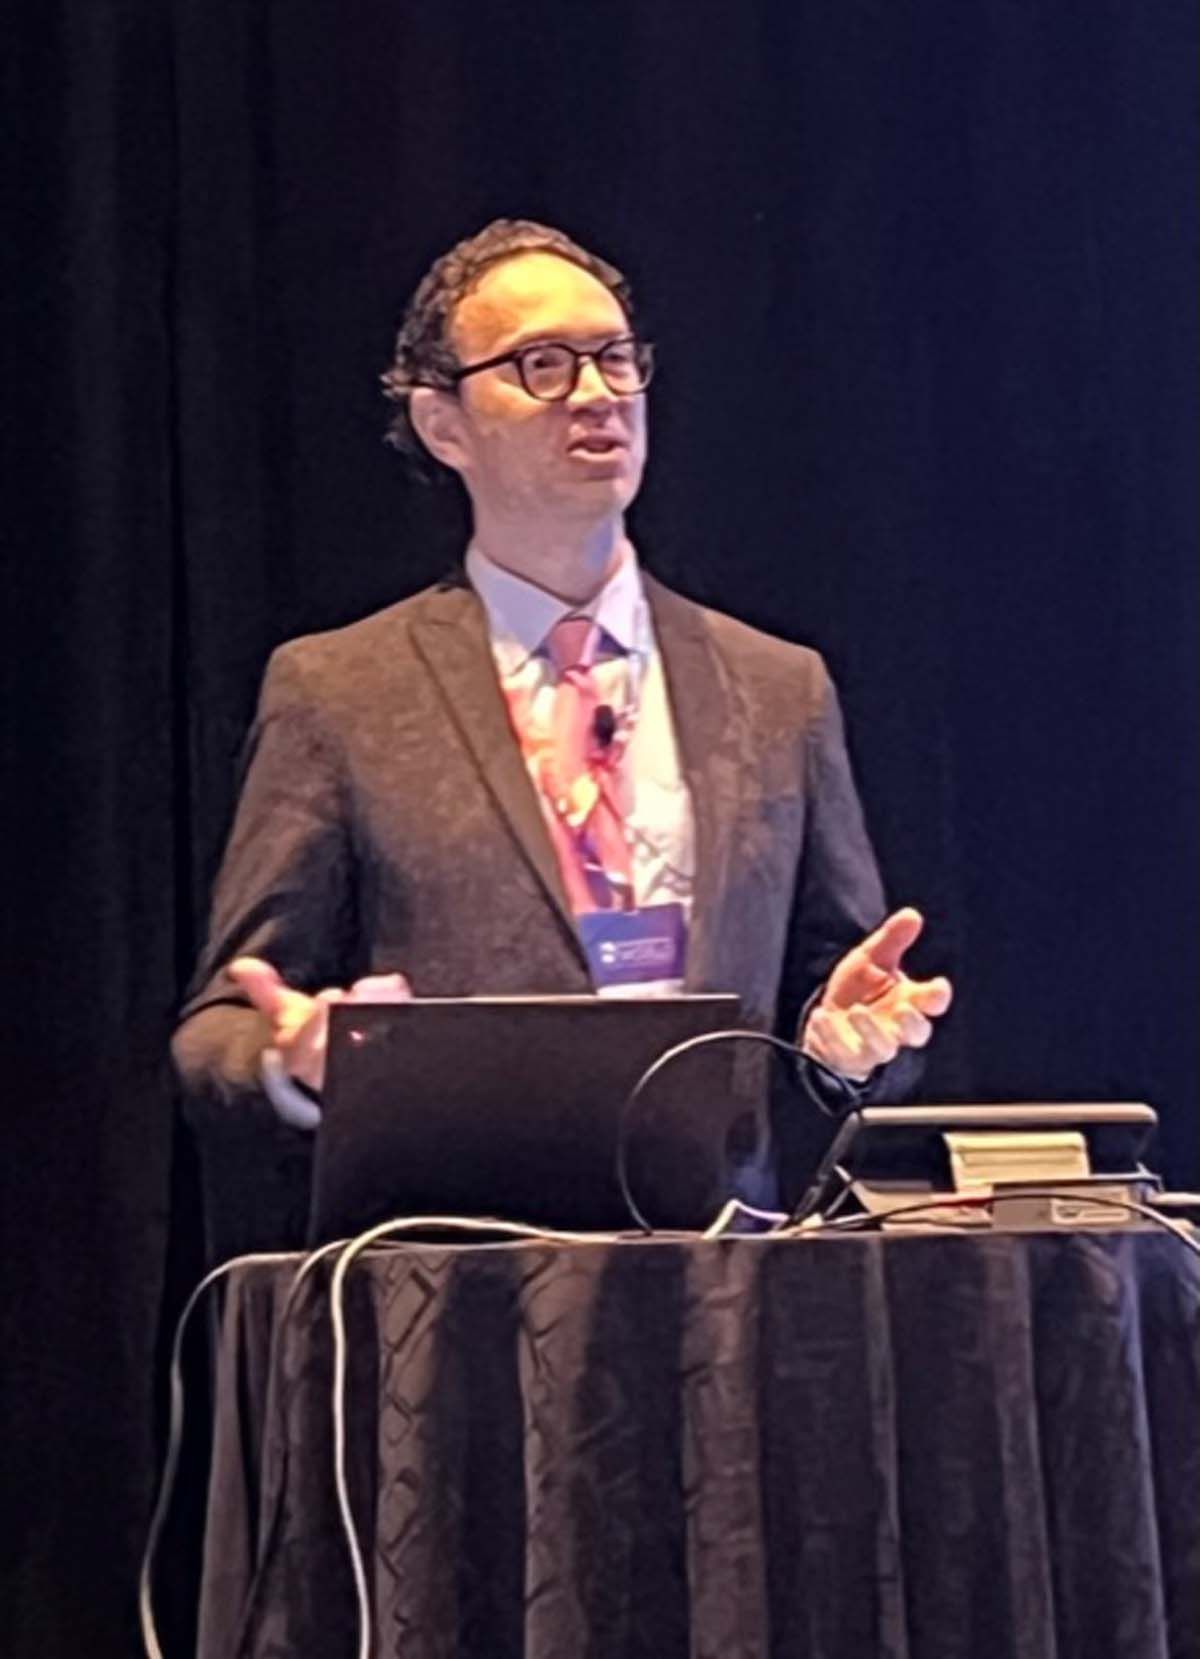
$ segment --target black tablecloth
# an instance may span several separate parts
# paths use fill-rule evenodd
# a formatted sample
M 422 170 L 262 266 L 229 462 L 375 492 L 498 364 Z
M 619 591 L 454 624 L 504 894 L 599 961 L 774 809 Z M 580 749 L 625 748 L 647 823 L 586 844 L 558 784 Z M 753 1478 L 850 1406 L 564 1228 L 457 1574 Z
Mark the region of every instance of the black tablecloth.
M 361 1262 L 346 1285 L 351 1351 L 347 1404 L 350 1487 L 368 1561 L 378 1655 L 551 1659 L 684 1659 L 1197 1659 L 1200 1654 L 1200 1261 L 1169 1235 L 853 1236 L 799 1240 L 401 1248 Z M 226 1301 L 218 1360 L 218 1403 L 202 1600 L 201 1655 L 339 1659 L 355 1653 L 355 1600 L 332 1481 L 328 1273 L 320 1269 L 282 1320 L 291 1268 L 239 1269 Z

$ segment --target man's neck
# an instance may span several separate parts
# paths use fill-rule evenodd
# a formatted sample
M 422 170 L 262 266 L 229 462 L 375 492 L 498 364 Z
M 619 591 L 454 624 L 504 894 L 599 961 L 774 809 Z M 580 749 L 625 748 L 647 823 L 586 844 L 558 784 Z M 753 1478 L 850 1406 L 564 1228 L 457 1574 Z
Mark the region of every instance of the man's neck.
M 621 518 L 573 534 L 558 527 L 525 526 L 518 532 L 492 525 L 476 526 L 472 542 L 492 563 L 571 604 L 587 604 L 615 571 L 627 543 Z

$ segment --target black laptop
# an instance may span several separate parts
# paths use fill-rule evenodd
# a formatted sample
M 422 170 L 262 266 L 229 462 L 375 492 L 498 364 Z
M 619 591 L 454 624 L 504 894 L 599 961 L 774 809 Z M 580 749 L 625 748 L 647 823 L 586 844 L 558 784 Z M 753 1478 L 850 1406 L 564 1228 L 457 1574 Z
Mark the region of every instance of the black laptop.
M 499 1219 L 572 1230 L 621 1230 L 633 1225 L 615 1173 L 621 1111 L 632 1088 L 658 1057 L 686 1039 L 738 1026 L 738 999 L 724 993 L 657 998 L 542 997 L 416 1000 L 406 1004 L 338 1004 L 331 1009 L 323 1120 L 317 1138 L 309 1235 L 312 1244 L 354 1235 L 385 1219 L 432 1215 Z M 739 1045 L 712 1042 L 663 1068 L 631 1117 L 629 1176 L 639 1207 L 655 1226 L 686 1228 L 707 1226 L 729 1194 L 731 1148 L 745 1144 L 747 1106 L 733 1098 L 731 1058 Z

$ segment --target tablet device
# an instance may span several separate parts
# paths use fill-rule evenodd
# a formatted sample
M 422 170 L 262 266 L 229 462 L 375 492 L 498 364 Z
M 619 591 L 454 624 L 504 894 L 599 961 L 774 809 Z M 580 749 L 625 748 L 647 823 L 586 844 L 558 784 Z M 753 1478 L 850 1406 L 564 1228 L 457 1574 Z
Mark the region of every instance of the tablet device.
M 859 1208 L 873 1214 L 918 1204 L 923 1198 L 969 1191 L 969 1170 L 955 1168 L 956 1141 L 961 1154 L 971 1152 L 963 1143 L 975 1142 L 976 1172 L 986 1175 L 988 1160 L 997 1161 L 993 1178 L 1011 1185 L 1067 1186 L 1082 1179 L 1130 1180 L 1145 1177 L 1142 1160 L 1157 1124 L 1156 1113 L 1145 1103 L 972 1103 L 863 1108 L 844 1119 L 796 1213 L 797 1220 L 821 1214 L 848 1194 Z M 1072 1142 L 1077 1143 L 1081 1167 L 1064 1166 Z

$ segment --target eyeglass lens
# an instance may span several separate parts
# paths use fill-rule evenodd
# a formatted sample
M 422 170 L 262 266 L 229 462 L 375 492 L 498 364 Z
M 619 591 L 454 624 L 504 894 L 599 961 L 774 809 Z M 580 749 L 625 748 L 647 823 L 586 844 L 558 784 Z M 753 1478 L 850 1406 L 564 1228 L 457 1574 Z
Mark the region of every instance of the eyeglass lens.
M 548 343 L 531 347 L 518 356 L 518 367 L 526 390 L 535 397 L 547 400 L 557 400 L 569 396 L 575 385 L 584 359 L 591 356 L 608 388 L 619 395 L 636 393 L 643 389 L 649 380 L 650 354 L 647 347 L 635 340 L 617 340 L 609 343 L 594 354 L 578 352 L 562 343 Z

